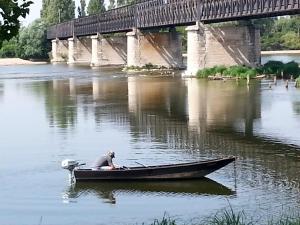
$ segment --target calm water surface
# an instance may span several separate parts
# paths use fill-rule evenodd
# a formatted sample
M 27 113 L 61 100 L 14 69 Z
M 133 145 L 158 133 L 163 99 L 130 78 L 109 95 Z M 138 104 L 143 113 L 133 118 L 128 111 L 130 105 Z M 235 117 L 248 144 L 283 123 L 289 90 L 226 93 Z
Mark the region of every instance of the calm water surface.
M 237 211 L 243 210 L 260 224 L 269 218 L 300 211 L 300 92 L 291 85 L 287 90 L 284 86 L 284 81 L 279 81 L 277 85 L 269 89 L 269 81 L 252 81 L 249 87 L 243 82 L 229 81 L 225 82 L 190 79 L 162 76 L 147 76 L 143 74 L 130 75 L 106 69 L 97 70 L 81 67 L 70 67 L 63 65 L 40 65 L 32 66 L 0 67 L 0 151 L 1 155 L 0 172 L 0 225 L 12 225 L 53 224 L 57 225 L 78 224 L 92 225 L 99 224 L 135 224 L 148 223 L 157 218 L 161 218 L 165 212 L 182 222 L 197 221 L 225 209 L 230 205 Z M 136 162 L 148 165 L 185 162 L 233 155 L 238 157 L 236 164 L 230 165 L 212 174 L 205 180 L 181 182 L 123 183 L 80 183 L 73 186 L 69 185 L 67 171 L 60 169 L 60 161 L 66 158 L 74 158 L 91 165 L 94 159 L 110 149 L 116 152 L 116 163 L 120 165 L 137 166 Z

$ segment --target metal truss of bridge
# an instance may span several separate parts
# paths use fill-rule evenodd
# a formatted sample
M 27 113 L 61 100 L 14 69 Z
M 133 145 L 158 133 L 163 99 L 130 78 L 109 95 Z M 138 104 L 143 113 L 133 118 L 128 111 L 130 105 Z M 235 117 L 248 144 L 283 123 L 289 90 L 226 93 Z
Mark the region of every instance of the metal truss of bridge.
M 65 38 L 76 36 L 85 36 L 100 33 L 110 33 L 128 31 L 134 28 L 144 29 L 148 28 L 185 25 L 190 25 L 194 24 L 198 21 L 205 23 L 211 23 L 244 19 L 249 19 L 274 16 L 296 14 L 300 13 L 300 0 L 148 0 L 146 1 L 140 1 L 135 4 L 122 7 L 107 11 L 103 13 L 80 18 L 55 25 L 48 29 L 48 39 Z

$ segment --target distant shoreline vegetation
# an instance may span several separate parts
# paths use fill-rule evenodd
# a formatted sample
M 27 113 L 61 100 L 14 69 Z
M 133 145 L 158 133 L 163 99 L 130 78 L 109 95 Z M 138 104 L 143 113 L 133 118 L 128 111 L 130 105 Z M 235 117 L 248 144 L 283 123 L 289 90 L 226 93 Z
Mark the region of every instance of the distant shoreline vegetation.
M 299 77 L 300 73 L 300 69 L 298 63 L 293 61 L 285 63 L 278 61 L 270 61 L 265 64 L 257 68 L 252 68 L 250 67 L 237 65 L 228 67 L 224 66 L 216 66 L 209 68 L 205 68 L 200 70 L 196 73 L 197 78 L 223 79 L 229 78 L 240 79 L 244 79 L 251 78 L 249 79 L 264 77 L 272 77 L 276 76 L 278 78 L 288 79 L 293 78 Z M 300 82 L 298 78 L 297 81 Z

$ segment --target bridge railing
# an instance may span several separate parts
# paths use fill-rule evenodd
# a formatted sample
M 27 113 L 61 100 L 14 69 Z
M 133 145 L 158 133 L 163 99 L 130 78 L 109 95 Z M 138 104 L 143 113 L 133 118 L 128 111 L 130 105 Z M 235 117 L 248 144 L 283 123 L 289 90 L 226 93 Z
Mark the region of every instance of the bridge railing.
M 188 25 L 200 21 L 208 23 L 245 18 L 250 18 L 272 16 L 287 14 L 300 13 L 300 0 L 137 0 L 136 4 L 118 8 L 101 13 L 76 19 L 49 27 L 47 35 L 48 39 L 61 38 L 66 38 L 74 36 L 86 36 L 98 33 L 108 33 L 126 31 L 131 30 L 133 27 L 138 28 L 145 28 L 181 25 Z
M 182 24 L 188 24 L 194 21 L 196 21 L 197 17 L 197 4 L 198 0 L 184 0 L 186 1 L 178 0 L 153 0 L 149 1 L 145 1 L 135 5 L 136 9 L 136 14 L 137 28 L 142 28 L 160 26 L 164 26 Z
M 199 5 L 199 9 L 198 20 L 203 22 L 208 21 L 212 21 L 216 20 L 223 21 L 227 19 L 231 19 L 251 17 L 261 17 L 270 15 L 273 16 L 284 14 L 300 13 L 300 0 L 218 0 L 220 1 L 212 0 L 204 0 L 202 4 Z
M 74 34 L 74 20 L 70 20 L 72 21 L 69 21 L 54 25 L 48 28 L 47 33 L 47 37 L 48 39 L 63 38 L 61 39 L 72 37 Z
M 133 5 L 130 5 L 126 6 L 110 10 L 98 15 L 99 20 L 98 27 L 98 32 L 101 33 L 106 33 L 118 31 L 127 31 L 135 27 L 135 9 Z
M 71 37 L 76 36 L 82 36 L 91 35 L 99 33 L 105 33 L 127 31 L 131 29 L 136 26 L 135 17 L 135 6 L 131 5 L 126 6 L 110 10 L 102 13 L 84 17 L 78 18 L 71 21 L 66 22 L 54 25 L 48 28 L 47 33 L 47 39 L 63 38 L 62 39 Z

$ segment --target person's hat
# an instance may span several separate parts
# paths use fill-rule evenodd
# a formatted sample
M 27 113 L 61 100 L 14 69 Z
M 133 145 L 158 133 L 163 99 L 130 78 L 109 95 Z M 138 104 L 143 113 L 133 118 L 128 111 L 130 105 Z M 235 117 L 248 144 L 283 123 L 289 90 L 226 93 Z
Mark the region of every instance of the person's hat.
M 115 157 L 115 153 L 113 151 L 109 151 L 108 154 L 111 158 L 114 158 Z

